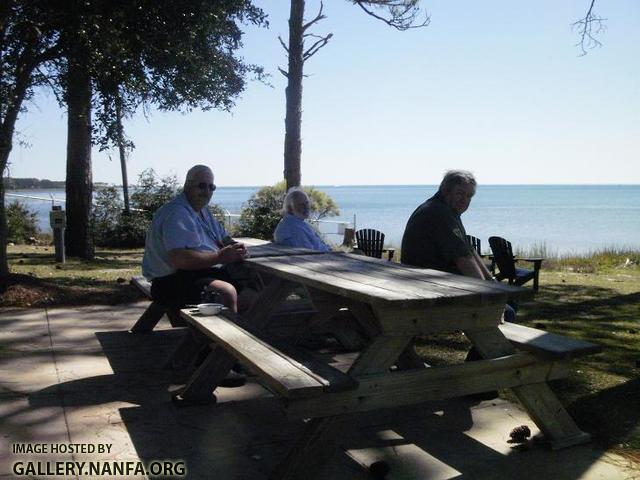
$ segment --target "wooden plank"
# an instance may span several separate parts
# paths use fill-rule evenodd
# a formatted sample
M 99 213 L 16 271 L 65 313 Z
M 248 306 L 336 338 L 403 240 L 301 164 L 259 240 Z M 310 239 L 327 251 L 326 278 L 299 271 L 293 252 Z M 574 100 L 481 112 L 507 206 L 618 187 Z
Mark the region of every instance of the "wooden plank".
M 422 298 L 433 299 L 448 299 L 452 297 L 469 297 L 471 292 L 427 282 L 427 286 L 422 284 L 425 271 L 419 272 L 420 278 L 409 280 L 392 274 L 394 269 L 385 268 L 385 262 L 360 262 L 360 256 L 334 255 L 328 255 L 323 257 L 307 257 L 291 259 L 299 266 L 314 271 L 320 270 L 335 277 L 389 290 L 402 292 Z
M 312 255 L 323 254 L 324 252 L 314 250 L 306 248 L 294 247 L 279 245 L 272 243 L 265 243 L 267 244 L 251 245 L 247 247 L 250 258 L 258 258 L 297 255 Z
M 250 324 L 261 330 L 266 329 L 270 321 L 272 321 L 272 316 L 285 301 L 290 292 L 296 287 L 296 284 L 274 276 L 255 300 L 249 309 L 243 314 L 243 318 Z
M 521 386 L 512 389 L 533 420 L 545 436 L 553 449 L 558 449 L 589 442 L 591 438 L 589 434 L 580 430 L 568 413 L 546 383 L 539 383 Z
M 499 389 L 539 383 L 554 379 L 563 378 L 570 374 L 570 370 L 563 362 L 543 361 L 530 354 L 519 353 L 512 355 L 494 359 L 469 362 L 458 365 L 366 375 L 358 377 L 359 385 L 357 389 L 346 392 L 327 394 L 320 398 L 294 400 L 287 402 L 285 407 L 288 418 L 295 419 L 335 415 L 411 405 L 433 400 L 439 400 Z
M 558 448 L 588 441 L 588 435 L 581 431 L 548 386 L 545 380 L 538 383 L 513 387 L 514 392 L 532 419 L 553 445 Z M 498 328 L 484 330 L 468 330 L 464 332 L 471 340 L 476 348 L 484 358 L 495 358 L 515 352 L 514 347 Z
M 208 316 L 196 317 L 183 310 L 183 317 L 200 331 L 254 371 L 269 388 L 286 398 L 292 398 L 317 395 L 326 390 L 330 391 L 351 388 L 358 383 L 341 372 L 319 361 L 315 362 L 309 357 L 305 357 L 302 362 L 291 357 L 222 316 Z
M 365 347 L 363 351 L 353 364 L 348 373 L 355 377 L 365 374 L 382 372 L 387 370 L 394 364 L 411 341 L 413 337 L 387 336 L 380 336 L 377 337 Z
M 423 281 L 440 284 L 439 285 L 465 289 L 469 291 L 484 294 L 491 294 L 497 292 L 501 292 L 508 295 L 510 298 L 523 300 L 533 298 L 533 294 L 530 289 L 516 287 L 498 282 L 491 282 L 484 280 L 449 273 L 431 269 L 427 269 L 391 262 L 387 262 L 372 258 L 351 254 L 344 255 L 350 258 L 355 258 L 362 262 L 374 263 L 382 267 L 385 265 L 390 269 L 391 274 L 413 281 Z M 420 277 L 426 273 L 427 277 Z
M 299 266 L 290 260 L 302 257 L 271 257 L 269 258 L 248 259 L 244 262 L 251 265 L 256 269 L 291 281 L 296 282 L 348 298 L 367 303 L 383 300 L 390 301 L 406 301 L 408 297 L 418 301 L 423 299 L 418 296 L 389 290 L 364 284 L 350 280 L 339 278 L 321 271 L 313 271 Z
M 469 330 L 485 328 L 498 325 L 505 305 L 499 298 L 495 304 L 472 306 L 463 305 L 455 306 L 428 306 L 420 308 L 413 307 L 404 309 L 400 309 L 378 304 L 373 307 L 380 325 L 384 333 L 388 335 L 418 335 L 430 333 L 449 332 L 456 330 Z
M 229 321 L 220 316 L 194 317 L 190 315 L 182 315 L 195 327 L 235 357 L 260 376 L 270 389 L 285 397 L 292 395 L 312 395 L 321 393 L 328 382 L 324 379 L 305 372 L 305 368 L 295 362 L 271 346 Z
M 338 439 L 345 419 L 338 417 L 315 418 L 309 421 L 302 436 L 289 452 L 287 456 L 269 476 L 269 480 L 294 480 L 318 478 L 318 473 L 339 447 Z
M 295 347 L 289 343 L 276 341 L 268 342 L 299 363 L 311 372 L 328 381 L 324 386 L 324 390 L 328 392 L 332 392 L 348 390 L 356 388 L 358 384 L 356 379 L 344 373 L 328 364 L 323 360 L 318 358 L 311 352 Z
M 500 299 L 506 301 L 507 293 L 522 296 L 520 290 L 531 291 L 499 284 L 431 270 L 412 268 L 366 257 L 341 254 L 326 254 L 322 256 L 295 256 L 249 260 L 257 269 L 317 288 L 360 301 L 370 302 L 381 301 L 415 303 L 420 305 L 461 303 L 476 304 L 480 301 Z M 362 293 L 370 293 L 366 297 Z
M 219 347 L 214 347 L 202 363 L 197 368 L 184 387 L 175 394 L 179 400 L 186 400 L 197 403 L 209 403 L 215 400 L 213 392 L 217 386 L 226 376 L 235 362 L 234 357 Z
M 519 347 L 525 350 L 556 358 L 574 358 L 584 355 L 598 353 L 602 351 L 602 346 L 585 341 L 547 332 L 533 328 L 508 322 L 506 322 L 498 327 L 506 338 Z

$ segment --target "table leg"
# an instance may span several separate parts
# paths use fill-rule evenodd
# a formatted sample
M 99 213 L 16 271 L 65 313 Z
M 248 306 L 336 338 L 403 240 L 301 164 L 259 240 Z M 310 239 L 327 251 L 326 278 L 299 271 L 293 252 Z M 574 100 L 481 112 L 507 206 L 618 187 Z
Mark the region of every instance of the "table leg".
M 267 328 L 270 318 L 280 304 L 285 301 L 287 297 L 296 286 L 296 284 L 285 280 L 274 277 L 262 291 L 248 310 L 242 315 L 245 321 L 258 330 L 263 330 Z
M 314 332 L 319 326 L 321 331 L 327 331 L 335 337 L 345 350 L 350 351 L 355 351 L 360 349 L 364 346 L 365 342 L 358 327 L 350 316 L 341 318 L 337 321 L 331 322 L 339 313 L 340 309 L 348 306 L 348 302 L 344 298 L 315 289 L 307 287 L 307 291 L 317 313 L 310 318 L 308 324 L 308 330 Z M 322 330 L 322 324 L 325 324 L 325 330 Z
M 163 367 L 165 369 L 179 369 L 187 367 L 194 356 L 194 352 L 197 352 L 203 343 L 202 338 L 198 336 L 198 334 L 191 326 L 187 330 L 186 334 L 177 347 L 172 353 Z
M 546 382 L 534 384 L 519 386 L 512 389 L 530 416 L 548 440 L 553 449 L 562 448 L 590 441 L 590 435 L 580 430 L 559 401 Z M 497 327 L 489 330 L 464 331 L 484 358 L 496 358 L 514 353 L 515 349 Z
M 174 400 L 178 403 L 185 402 L 185 404 L 200 404 L 215 403 L 216 398 L 213 392 L 216 387 L 227 375 L 236 361 L 233 356 L 220 347 L 212 345 L 210 353 L 196 370 L 187 383 L 184 388 L 174 394 Z
M 287 456 L 269 476 L 269 480 L 299 480 L 303 478 L 315 478 L 322 467 L 338 448 L 338 443 L 334 440 L 339 436 L 344 420 L 342 416 L 315 418 L 310 420 L 303 435 L 296 443 Z
M 309 478 L 316 477 L 321 468 L 336 450 L 338 446 L 337 439 L 341 431 L 345 416 L 341 415 L 329 417 L 317 418 L 310 421 L 302 437 L 296 443 L 284 461 L 279 465 L 270 478 L 274 480 Z M 349 307 L 365 330 L 369 335 L 369 342 L 348 372 L 352 376 L 384 372 L 395 363 L 411 341 L 413 336 L 384 336 L 380 334 L 374 312 L 369 306 L 362 304 L 350 304 Z

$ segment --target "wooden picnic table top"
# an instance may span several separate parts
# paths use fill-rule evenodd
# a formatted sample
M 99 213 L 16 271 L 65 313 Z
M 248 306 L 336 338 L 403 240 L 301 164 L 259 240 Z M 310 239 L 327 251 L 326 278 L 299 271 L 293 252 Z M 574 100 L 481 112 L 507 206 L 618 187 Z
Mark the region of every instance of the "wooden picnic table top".
M 247 249 L 250 257 L 257 257 L 261 258 L 268 257 L 275 257 L 297 255 L 314 255 L 324 253 L 312 249 L 280 245 L 270 242 L 260 244 L 251 244 L 247 243 Z
M 271 257 L 249 258 L 245 262 L 257 271 L 270 274 L 357 301 L 372 304 L 389 302 L 407 307 L 424 306 L 449 303 L 474 304 L 528 298 L 532 296 L 532 290 L 433 270 L 417 268 L 359 255 L 340 253 L 326 253 L 318 255 L 294 255 Z

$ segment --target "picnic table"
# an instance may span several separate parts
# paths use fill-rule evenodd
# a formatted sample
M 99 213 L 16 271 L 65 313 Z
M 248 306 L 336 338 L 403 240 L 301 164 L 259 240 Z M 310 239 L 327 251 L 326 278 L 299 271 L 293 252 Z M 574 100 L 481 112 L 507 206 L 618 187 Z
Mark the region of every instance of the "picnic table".
M 413 405 L 431 400 L 441 400 L 505 388 L 511 388 L 533 420 L 555 449 L 589 441 L 589 435 L 580 430 L 548 386 L 547 381 L 569 375 L 563 356 L 543 357 L 515 349 L 513 341 L 504 336 L 517 327 L 501 329 L 500 318 L 507 299 L 522 299 L 532 296 L 531 290 L 431 270 L 414 268 L 368 257 L 339 253 L 326 253 L 315 255 L 264 256 L 246 259 L 245 264 L 254 271 L 271 277 L 258 299 L 242 317 L 203 317 L 190 310 L 181 310 L 182 317 L 215 343 L 212 351 L 179 394 L 181 401 L 212 393 L 237 358 L 258 376 L 280 399 L 289 419 L 309 419 L 305 431 L 270 478 L 286 479 L 312 477 L 333 452 L 345 414 Z M 295 345 L 274 341 L 268 334 L 273 315 L 292 291 L 301 285 L 305 286 L 315 305 L 328 317 L 328 313 L 347 307 L 365 334 L 367 343 L 345 373 L 296 350 Z M 426 368 L 414 352 L 413 341 L 419 335 L 453 331 L 463 331 L 484 359 L 460 364 Z

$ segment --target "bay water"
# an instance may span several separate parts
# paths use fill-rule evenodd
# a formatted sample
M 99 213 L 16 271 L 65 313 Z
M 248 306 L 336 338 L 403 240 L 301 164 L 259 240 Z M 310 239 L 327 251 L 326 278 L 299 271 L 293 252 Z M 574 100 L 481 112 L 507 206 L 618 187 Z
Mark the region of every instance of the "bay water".
M 469 209 L 462 217 L 467 233 L 482 239 L 483 250 L 488 250 L 488 237 L 494 235 L 506 238 L 518 249 L 544 249 L 550 254 L 587 253 L 606 248 L 626 248 L 640 250 L 640 185 L 480 185 Z M 365 186 L 316 186 L 334 199 L 340 208 L 340 215 L 329 219 L 347 222 L 359 228 L 375 228 L 385 233 L 387 246 L 399 246 L 407 220 L 415 208 L 438 190 L 436 185 L 369 185 Z M 6 203 L 19 199 L 38 214 L 39 225 L 42 231 L 50 231 L 48 215 L 52 205 L 51 198 L 64 201 L 64 190 L 19 190 L 6 193 L 41 197 L 47 201 L 7 196 Z M 218 187 L 212 201 L 232 213 L 239 213 L 243 205 L 260 187 Z M 329 242 L 339 243 L 341 239 L 338 235 L 328 235 Z

